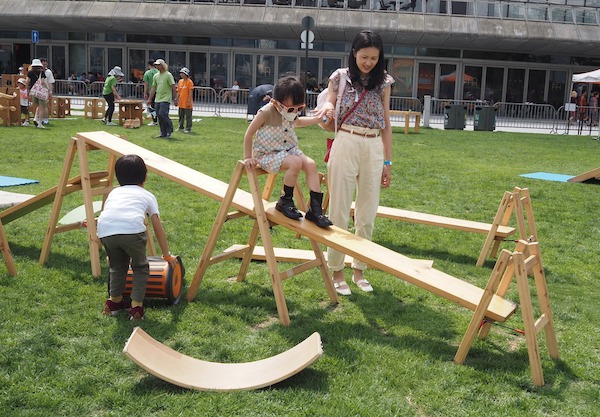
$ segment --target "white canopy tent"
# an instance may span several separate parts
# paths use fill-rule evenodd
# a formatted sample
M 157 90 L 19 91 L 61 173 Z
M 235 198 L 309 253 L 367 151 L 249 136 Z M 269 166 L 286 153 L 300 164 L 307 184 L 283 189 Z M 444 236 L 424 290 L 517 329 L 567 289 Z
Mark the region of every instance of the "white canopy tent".
M 577 74 L 573 74 L 572 78 L 572 82 L 575 83 L 600 83 L 600 69 L 584 73 Z

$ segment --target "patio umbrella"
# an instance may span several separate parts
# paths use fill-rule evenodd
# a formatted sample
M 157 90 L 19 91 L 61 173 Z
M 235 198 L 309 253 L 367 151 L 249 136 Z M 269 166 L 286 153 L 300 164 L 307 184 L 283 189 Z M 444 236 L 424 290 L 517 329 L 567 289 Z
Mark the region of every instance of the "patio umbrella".
M 440 81 L 447 82 L 456 82 L 457 76 L 456 71 L 440 77 Z M 475 80 L 475 77 L 473 77 L 465 73 L 464 75 L 463 73 L 463 81 L 466 82 L 471 82 Z

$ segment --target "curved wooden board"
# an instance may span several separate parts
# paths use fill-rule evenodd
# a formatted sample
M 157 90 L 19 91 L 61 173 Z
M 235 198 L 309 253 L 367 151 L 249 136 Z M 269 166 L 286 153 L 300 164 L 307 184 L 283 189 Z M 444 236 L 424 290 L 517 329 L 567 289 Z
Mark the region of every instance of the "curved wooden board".
M 182 354 L 162 344 L 143 331 L 140 327 L 135 327 L 123 350 L 124 354 L 135 363 L 154 376 L 178 386 L 203 391 L 228 391 L 251 390 L 269 386 L 293 376 L 313 363 L 322 355 L 322 348 L 320 335 L 316 332 L 294 347 L 275 356 L 258 361 L 242 363 L 217 363 L 200 360 Z

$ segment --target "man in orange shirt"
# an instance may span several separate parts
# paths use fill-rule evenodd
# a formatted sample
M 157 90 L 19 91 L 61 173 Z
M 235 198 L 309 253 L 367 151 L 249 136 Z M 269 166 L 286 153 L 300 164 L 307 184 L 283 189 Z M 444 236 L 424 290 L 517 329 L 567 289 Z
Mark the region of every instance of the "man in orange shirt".
M 180 71 L 181 78 L 178 82 L 177 87 L 177 96 L 176 102 L 178 103 L 179 111 L 179 124 L 178 131 L 183 131 L 183 133 L 190 133 L 192 126 L 193 91 L 194 87 L 193 81 L 190 78 L 190 70 L 184 66 Z M 184 121 L 185 123 L 185 129 L 184 126 Z

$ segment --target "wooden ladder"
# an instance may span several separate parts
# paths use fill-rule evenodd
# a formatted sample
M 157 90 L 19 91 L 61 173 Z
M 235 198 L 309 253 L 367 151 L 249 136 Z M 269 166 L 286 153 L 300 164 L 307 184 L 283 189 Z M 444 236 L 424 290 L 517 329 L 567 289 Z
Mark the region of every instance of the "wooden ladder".
M 338 299 L 330 276 L 325 258 L 319 243 L 312 239 L 308 238 L 316 258 L 284 271 L 280 273 L 271 237 L 271 224 L 267 217 L 265 210 L 265 205 L 274 205 L 263 198 L 271 195 L 275 176 L 270 176 L 262 193 L 258 184 L 259 170 L 246 170 L 243 161 L 238 161 L 233 173 L 226 193 L 223 199 L 198 265 L 197 269 L 188 290 L 186 297 L 189 302 L 196 297 L 199 286 L 208 266 L 233 257 L 241 257 L 242 259 L 237 281 L 241 282 L 245 279 L 259 235 L 264 248 L 269 274 L 277 307 L 279 318 L 283 325 L 289 325 L 290 320 L 282 285 L 282 281 L 315 267 L 319 268 L 328 294 L 332 303 L 337 303 Z M 225 222 L 231 218 L 240 217 L 239 213 L 228 213 L 242 177 L 246 172 L 254 204 L 254 223 L 247 244 L 236 250 L 222 253 L 213 257 L 212 255 Z
M 475 337 L 478 333 L 480 339 L 485 338 L 489 332 L 492 323 L 484 320 L 484 316 L 494 294 L 504 297 L 514 276 L 516 276 L 522 319 L 524 323 L 528 354 L 533 382 L 537 386 L 544 386 L 544 380 L 537 337 L 538 333 L 544 330 L 549 354 L 554 359 L 559 359 L 559 354 L 546 281 L 540 250 L 539 243 L 520 240 L 517 244 L 515 251 L 511 253 L 507 250 L 503 250 L 491 275 L 480 302 L 472 318 L 453 361 L 462 365 L 466 357 Z M 528 276 L 533 274 L 541 315 L 535 320 Z

